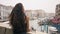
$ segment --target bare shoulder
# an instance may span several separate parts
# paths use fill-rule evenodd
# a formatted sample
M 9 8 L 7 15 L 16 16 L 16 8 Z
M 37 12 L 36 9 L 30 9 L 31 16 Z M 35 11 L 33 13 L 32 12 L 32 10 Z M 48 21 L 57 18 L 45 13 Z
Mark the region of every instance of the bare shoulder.
M 29 20 L 29 16 L 26 16 L 26 19 Z

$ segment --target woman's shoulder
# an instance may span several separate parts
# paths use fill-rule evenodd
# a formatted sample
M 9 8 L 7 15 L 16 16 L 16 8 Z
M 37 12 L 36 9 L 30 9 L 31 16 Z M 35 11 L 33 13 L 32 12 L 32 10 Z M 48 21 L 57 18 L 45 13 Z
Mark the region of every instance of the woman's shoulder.
M 29 20 L 29 16 L 26 16 L 26 19 Z

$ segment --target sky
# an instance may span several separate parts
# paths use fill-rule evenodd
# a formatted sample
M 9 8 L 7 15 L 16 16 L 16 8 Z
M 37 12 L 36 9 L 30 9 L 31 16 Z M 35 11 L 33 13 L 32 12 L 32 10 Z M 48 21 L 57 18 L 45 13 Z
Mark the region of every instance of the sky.
M 0 0 L 0 4 L 2 4 L 8 6 L 14 6 L 18 3 L 22 3 L 24 6 L 25 10 L 34 10 L 41 9 L 48 13 L 55 13 L 55 11 L 56 5 L 60 3 L 60 0 Z

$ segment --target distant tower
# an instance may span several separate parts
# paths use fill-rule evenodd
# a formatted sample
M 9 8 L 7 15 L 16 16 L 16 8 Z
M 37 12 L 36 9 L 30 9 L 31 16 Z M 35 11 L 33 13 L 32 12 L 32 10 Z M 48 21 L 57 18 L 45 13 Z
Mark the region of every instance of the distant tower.
M 54 15 L 59 16 L 60 16 L 60 4 L 57 4 L 56 7 L 56 14 Z

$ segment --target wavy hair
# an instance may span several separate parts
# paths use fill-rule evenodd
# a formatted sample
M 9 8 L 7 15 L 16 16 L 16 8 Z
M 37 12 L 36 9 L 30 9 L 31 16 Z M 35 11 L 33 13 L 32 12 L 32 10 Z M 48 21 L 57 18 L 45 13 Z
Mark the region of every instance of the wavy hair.
M 22 32 L 26 32 L 26 22 L 25 24 L 26 20 L 25 16 L 26 18 L 26 16 L 24 12 L 24 9 L 22 4 L 21 3 L 17 3 L 19 4 L 16 4 L 11 13 L 9 17 L 10 19 L 10 25 L 12 25 L 13 31 L 15 34 L 19 33 Z M 16 32 L 17 32 L 18 33 L 16 33 Z

